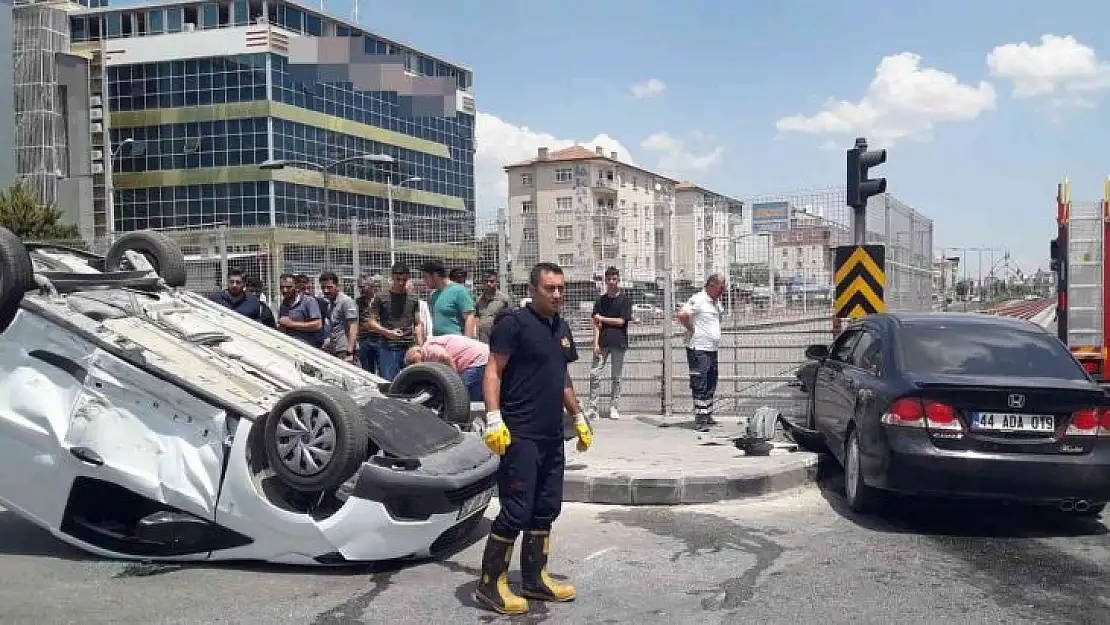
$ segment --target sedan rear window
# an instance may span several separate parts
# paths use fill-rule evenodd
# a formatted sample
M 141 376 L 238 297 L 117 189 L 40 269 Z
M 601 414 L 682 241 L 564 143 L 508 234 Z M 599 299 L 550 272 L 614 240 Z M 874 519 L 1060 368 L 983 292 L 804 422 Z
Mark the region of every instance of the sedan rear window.
M 982 324 L 905 324 L 901 333 L 901 355 L 907 373 L 1039 377 L 1075 380 L 1087 379 L 1086 374 L 1059 340 L 1051 335 Z

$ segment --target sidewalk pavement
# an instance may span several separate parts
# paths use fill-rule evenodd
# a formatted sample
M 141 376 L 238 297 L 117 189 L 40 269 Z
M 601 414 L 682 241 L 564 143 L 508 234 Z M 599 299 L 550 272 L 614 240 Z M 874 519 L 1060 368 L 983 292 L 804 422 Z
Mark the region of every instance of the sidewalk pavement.
M 694 432 L 692 419 L 688 422 L 670 422 L 663 429 L 651 418 L 622 415 L 622 420 L 597 419 L 593 421 L 594 435 L 592 447 L 585 453 L 575 450 L 576 439 L 567 442 L 564 501 L 627 505 L 667 505 L 705 503 L 757 496 L 798 487 L 816 481 L 818 455 L 798 450 L 796 445 L 777 442 L 770 456 L 748 456 L 735 446 L 729 435 L 738 436 L 742 431 L 734 417 L 725 422 L 708 433 Z

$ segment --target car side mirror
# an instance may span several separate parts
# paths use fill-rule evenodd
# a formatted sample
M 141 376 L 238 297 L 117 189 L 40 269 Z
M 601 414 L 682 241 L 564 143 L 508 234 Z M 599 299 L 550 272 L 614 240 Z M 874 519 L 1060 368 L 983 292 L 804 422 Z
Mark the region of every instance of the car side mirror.
M 829 351 L 827 346 L 823 344 L 812 344 L 807 347 L 805 351 L 805 355 L 807 359 L 820 361 L 828 357 Z

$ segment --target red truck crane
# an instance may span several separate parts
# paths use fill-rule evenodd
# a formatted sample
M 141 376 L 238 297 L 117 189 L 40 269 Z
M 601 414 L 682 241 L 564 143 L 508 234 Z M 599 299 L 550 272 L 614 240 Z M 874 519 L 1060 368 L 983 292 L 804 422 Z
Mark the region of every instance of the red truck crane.
M 1066 345 L 1088 373 L 1101 383 L 1108 382 L 1107 360 L 1110 355 L 1110 307 L 1106 306 L 1107 284 L 1110 284 L 1110 238 L 1110 177 L 1107 178 L 1103 200 L 1072 202 L 1069 181 L 1065 179 L 1057 188 L 1057 238 L 1050 243 L 1051 268 L 1057 275 L 1057 330 L 1060 340 Z

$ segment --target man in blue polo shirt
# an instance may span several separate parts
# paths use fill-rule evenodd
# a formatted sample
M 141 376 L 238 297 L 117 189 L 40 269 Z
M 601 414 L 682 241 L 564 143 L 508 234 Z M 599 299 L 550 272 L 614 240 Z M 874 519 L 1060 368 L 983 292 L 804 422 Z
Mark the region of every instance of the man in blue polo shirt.
M 561 509 L 565 461 L 563 429 L 563 409 L 574 415 L 579 451 L 587 451 L 593 439 L 573 387 L 567 366 L 578 357 L 569 325 L 559 315 L 565 297 L 565 278 L 559 265 L 539 262 L 530 272 L 531 304 L 500 314 L 490 335 L 490 353 L 482 385 L 487 412 L 483 437 L 490 450 L 502 456 L 497 476 L 500 511 L 492 526 L 483 557 L 482 574 L 474 597 L 481 603 L 501 614 L 520 614 L 528 611 L 527 597 L 543 601 L 572 601 L 577 594 L 573 585 L 557 583 L 546 571 L 552 525 Z M 524 535 L 521 547 L 522 597 L 513 593 L 508 584 L 507 571 L 517 537 L 523 530 Z
M 299 289 L 294 274 L 283 274 L 280 278 L 279 286 L 282 297 L 279 308 L 278 329 L 290 336 L 311 345 L 316 345 L 320 330 L 323 325 L 321 312 L 315 296 L 303 294 Z

